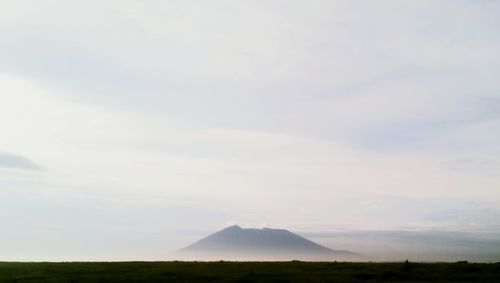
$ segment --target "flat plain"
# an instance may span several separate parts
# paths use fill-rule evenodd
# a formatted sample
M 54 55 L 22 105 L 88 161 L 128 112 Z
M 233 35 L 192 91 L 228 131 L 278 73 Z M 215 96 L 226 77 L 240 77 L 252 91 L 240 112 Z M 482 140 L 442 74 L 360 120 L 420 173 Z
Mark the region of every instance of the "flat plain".
M 500 263 L 415 263 L 411 262 L 387 263 L 356 263 L 334 262 L 302 262 L 298 261 L 284 262 L 184 262 L 173 261 L 171 262 L 68 262 L 58 263 L 44 262 L 34 263 L 0 262 L 0 282 L 102 282 L 500 282 Z

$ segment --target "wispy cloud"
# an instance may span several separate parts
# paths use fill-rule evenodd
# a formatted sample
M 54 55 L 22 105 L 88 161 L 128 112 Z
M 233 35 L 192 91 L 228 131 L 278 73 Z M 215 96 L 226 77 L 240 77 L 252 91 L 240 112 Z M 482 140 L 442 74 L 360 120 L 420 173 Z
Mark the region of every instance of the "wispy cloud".
M 21 155 L 10 154 L 4 153 L 0 153 L 0 168 L 20 169 L 25 170 L 36 171 L 41 170 L 41 167 L 35 163 L 35 162 L 28 158 Z

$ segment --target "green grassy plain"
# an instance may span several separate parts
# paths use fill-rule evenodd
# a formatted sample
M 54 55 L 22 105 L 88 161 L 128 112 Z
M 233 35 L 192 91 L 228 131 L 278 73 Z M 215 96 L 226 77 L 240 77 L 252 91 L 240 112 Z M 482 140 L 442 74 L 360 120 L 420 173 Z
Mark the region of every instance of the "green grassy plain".
M 82 262 L 60 263 L 32 263 L 0 262 L 0 282 L 125 282 L 496 282 L 500 282 L 500 263 L 489 264 L 477 263 L 356 263 L 318 262 L 301 262 L 293 261 L 291 262 Z

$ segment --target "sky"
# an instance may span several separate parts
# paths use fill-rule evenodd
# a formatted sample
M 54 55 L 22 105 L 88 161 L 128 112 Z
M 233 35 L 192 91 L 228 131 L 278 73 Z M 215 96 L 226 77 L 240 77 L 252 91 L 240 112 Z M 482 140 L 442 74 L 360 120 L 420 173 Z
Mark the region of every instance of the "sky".
M 500 1 L 468 1 L 280 1 L 160 1 L 104 0 L 70 1 L 0 0 L 0 260 L 162 260 L 170 252 L 226 226 L 285 228 L 311 237 L 334 248 L 344 244 L 358 252 L 391 259 L 379 247 L 391 247 L 400 257 L 409 254 L 408 245 L 395 245 L 394 236 L 403 239 L 424 233 L 423 243 L 450 244 L 449 237 L 461 240 L 445 252 L 464 246 L 464 238 L 474 242 L 465 255 L 479 256 L 478 243 L 491 254 L 484 258 L 500 261 L 500 249 L 491 249 L 500 238 L 500 155 Z M 458 255 L 449 252 L 438 259 L 454 259 Z

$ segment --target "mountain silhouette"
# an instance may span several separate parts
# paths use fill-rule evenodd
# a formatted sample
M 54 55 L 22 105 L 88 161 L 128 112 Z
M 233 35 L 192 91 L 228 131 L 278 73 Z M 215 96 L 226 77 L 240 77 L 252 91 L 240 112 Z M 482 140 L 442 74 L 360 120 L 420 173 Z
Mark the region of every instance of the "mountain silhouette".
M 361 255 L 351 252 L 343 250 L 333 250 L 313 242 L 305 238 L 284 229 L 272 229 L 268 228 L 258 229 L 251 228 L 247 229 L 234 225 L 210 235 L 180 250 L 180 254 L 196 259 L 257 260 L 337 260 L 344 259 L 349 260 L 361 258 Z

